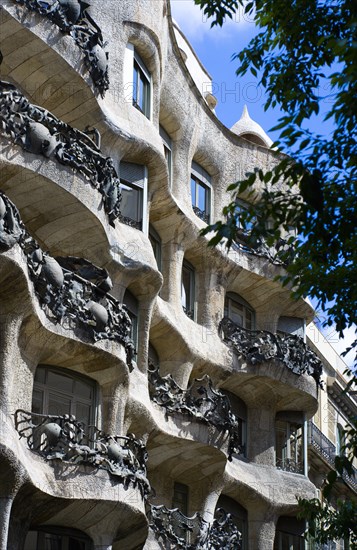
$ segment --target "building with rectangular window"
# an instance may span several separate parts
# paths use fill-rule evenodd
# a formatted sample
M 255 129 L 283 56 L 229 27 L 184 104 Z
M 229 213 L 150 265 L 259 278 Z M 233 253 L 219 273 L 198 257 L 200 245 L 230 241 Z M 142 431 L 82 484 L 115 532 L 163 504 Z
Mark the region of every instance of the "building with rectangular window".
M 212 81 L 172 17 L 169 0 L 134 2 L 0 0 L 0 49 L 2 53 L 0 97 L 0 550 L 177 550 L 298 550 L 315 546 L 304 541 L 305 523 L 297 519 L 297 497 L 312 498 L 319 495 L 324 476 L 334 467 L 334 456 L 344 452 L 344 430 L 357 408 L 355 397 L 347 393 L 342 360 L 333 354 L 311 322 L 315 313 L 307 300 L 292 301 L 289 288 L 280 286 L 275 277 L 285 269 L 263 243 L 249 249 L 244 239 L 245 227 L 229 253 L 223 247 L 209 248 L 200 230 L 219 219 L 230 196 L 225 188 L 253 166 L 269 170 L 276 161 L 268 137 L 246 112 L 232 129 L 225 128 L 215 115 Z M 357 481 L 351 476 L 339 480 L 334 498 L 355 499 Z M 336 548 L 348 548 L 348 541 L 336 541 Z

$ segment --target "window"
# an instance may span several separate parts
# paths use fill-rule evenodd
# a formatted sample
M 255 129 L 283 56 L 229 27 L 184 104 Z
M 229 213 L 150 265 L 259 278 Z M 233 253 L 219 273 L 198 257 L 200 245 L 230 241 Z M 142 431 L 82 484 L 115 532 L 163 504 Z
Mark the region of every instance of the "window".
M 138 301 L 131 292 L 127 289 L 124 294 L 123 302 L 127 309 L 130 318 L 132 323 L 130 336 L 134 343 L 135 349 L 137 349 L 138 341 Z
M 228 397 L 230 403 L 232 412 L 236 417 L 238 421 L 238 433 L 240 442 L 244 449 L 243 453 L 242 453 L 245 458 L 247 455 L 246 450 L 247 444 L 247 407 L 243 400 L 234 394 L 224 389 L 219 390 Z
M 209 175 L 201 166 L 194 162 L 192 162 L 191 173 L 191 193 L 192 207 L 196 215 L 201 219 L 207 223 L 210 223 L 211 203 L 211 179 Z
M 171 187 L 172 169 L 172 143 L 171 139 L 161 125 L 159 128 L 159 132 L 163 142 L 164 152 L 165 157 L 167 164 L 169 175 L 169 184 Z
M 161 271 L 161 240 L 159 235 L 156 231 L 153 226 L 149 225 L 149 238 L 151 245 L 153 249 L 154 256 L 156 260 L 158 269 Z
M 174 490 L 172 502 L 172 508 L 177 508 L 186 516 L 188 516 L 188 486 L 182 483 L 174 482 Z
M 225 495 L 221 495 L 218 500 L 216 507 L 216 510 L 222 508 L 226 513 L 231 515 L 231 518 L 236 526 L 240 532 L 242 537 L 242 543 L 241 550 L 246 550 L 248 547 L 248 513 L 246 509 L 233 499 Z
M 45 530 L 31 531 L 28 532 L 23 550 L 93 550 L 93 545 L 91 539 L 84 534 L 73 529 L 65 529 L 53 527 L 49 527 Z
M 305 525 L 304 520 L 298 520 L 293 517 L 287 517 L 281 516 L 277 523 L 277 528 L 274 543 L 274 550 L 305 550 L 305 541 L 303 536 L 305 529 Z
M 226 294 L 224 309 L 224 316 L 229 318 L 232 321 L 238 326 L 250 330 L 254 330 L 254 311 L 246 301 L 238 295 L 230 292 Z
M 133 77 L 133 98 L 132 96 L 133 105 L 148 118 L 150 118 L 151 112 L 151 76 L 146 66 L 134 48 Z
M 347 442 L 346 438 L 346 434 L 341 424 L 337 424 L 336 429 L 336 454 L 342 456 L 346 455 L 346 449 L 344 448 Z
M 47 415 L 61 415 L 70 414 L 75 416 L 77 421 L 82 422 L 87 426 L 94 423 L 95 419 L 96 383 L 90 379 L 67 370 L 48 366 L 38 366 L 36 370 L 34 382 L 32 404 L 32 412 Z
M 195 272 L 193 266 L 188 262 L 184 259 L 182 269 L 181 292 L 181 301 L 183 309 L 187 316 L 194 320 L 195 314 L 194 310 L 195 298 Z
M 277 331 L 286 334 L 290 334 L 298 336 L 304 340 L 305 338 L 305 326 L 306 324 L 304 318 L 280 316 L 282 317 L 279 317 Z
M 303 421 L 302 414 L 298 412 L 288 411 L 277 413 L 275 425 L 276 433 L 276 466 L 283 470 L 301 474 L 304 472 L 303 453 Z
M 121 222 L 141 230 L 145 231 L 147 223 L 146 216 L 147 190 L 147 182 L 146 167 L 142 165 L 126 162 L 121 162 L 120 167 L 120 187 L 121 193 L 120 214 L 119 218 Z

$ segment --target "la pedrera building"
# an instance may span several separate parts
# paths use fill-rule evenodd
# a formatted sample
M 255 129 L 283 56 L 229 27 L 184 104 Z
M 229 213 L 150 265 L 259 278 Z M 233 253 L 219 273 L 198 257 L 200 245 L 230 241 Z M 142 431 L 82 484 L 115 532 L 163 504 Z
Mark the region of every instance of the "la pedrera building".
M 343 362 L 311 324 L 315 312 L 305 300 L 295 302 L 275 278 L 285 270 L 262 242 L 253 250 L 240 238 L 228 253 L 224 247 L 208 248 L 200 229 L 221 218 L 222 207 L 230 200 L 226 187 L 256 168 L 272 168 L 276 160 L 267 135 L 246 111 L 230 131 L 217 119 L 210 78 L 172 18 L 167 0 L 64 0 L 0 0 L 1 79 L 0 84 L 0 394 L 0 550 L 120 550 L 155 549 L 302 550 L 305 523 L 297 518 L 297 497 L 316 497 L 339 449 L 348 417 L 356 414 L 356 401 L 342 391 L 346 385 Z M 336 485 L 336 498 L 351 498 L 357 489 L 354 478 L 345 478 Z

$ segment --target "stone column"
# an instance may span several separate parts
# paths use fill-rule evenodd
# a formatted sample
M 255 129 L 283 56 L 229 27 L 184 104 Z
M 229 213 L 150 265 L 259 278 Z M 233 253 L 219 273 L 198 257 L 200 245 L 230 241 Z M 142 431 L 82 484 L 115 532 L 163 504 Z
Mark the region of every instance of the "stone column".
M 275 408 L 261 406 L 258 408 L 249 408 L 248 411 L 248 453 L 247 451 L 248 459 L 252 462 L 267 465 L 275 465 Z
M 8 535 L 11 510 L 13 501 L 13 496 L 0 496 L 0 550 L 7 550 Z
M 274 518 L 270 517 L 270 514 L 259 510 L 249 510 L 249 521 L 248 530 L 249 548 L 256 550 L 273 550 L 274 544 L 276 526 Z

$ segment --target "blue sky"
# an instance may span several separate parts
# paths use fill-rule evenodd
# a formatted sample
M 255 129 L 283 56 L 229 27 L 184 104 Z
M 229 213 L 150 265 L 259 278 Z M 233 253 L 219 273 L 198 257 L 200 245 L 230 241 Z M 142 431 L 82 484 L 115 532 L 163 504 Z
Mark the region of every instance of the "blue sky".
M 252 75 L 246 75 L 243 79 L 236 76 L 237 61 L 232 59 L 232 55 L 238 52 L 249 43 L 250 39 L 257 33 L 254 23 L 249 15 L 239 12 L 232 20 L 228 19 L 222 28 L 216 27 L 211 29 L 210 22 L 192 0 L 171 0 L 172 15 L 191 44 L 200 60 L 212 77 L 213 83 L 213 93 L 218 99 L 216 110 L 217 117 L 229 128 L 240 118 L 245 104 L 247 105 L 251 118 L 260 124 L 273 140 L 277 138 L 279 133 L 269 131 L 277 122 L 281 114 L 279 109 L 264 111 L 263 106 L 265 101 L 263 88 L 258 85 L 258 80 Z M 325 339 L 340 353 L 355 339 L 354 328 L 346 330 L 344 340 L 339 339 L 333 328 L 329 327 L 325 331 Z M 323 113 L 329 105 L 329 98 L 322 104 L 322 111 L 320 115 L 309 121 L 309 129 L 328 136 L 332 129 L 331 123 L 323 122 Z M 344 361 L 352 367 L 354 354 L 350 354 Z M 323 86 L 320 93 L 325 96 L 330 91 Z

